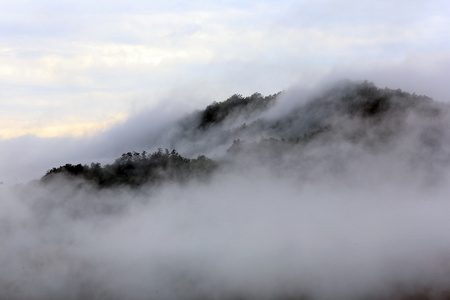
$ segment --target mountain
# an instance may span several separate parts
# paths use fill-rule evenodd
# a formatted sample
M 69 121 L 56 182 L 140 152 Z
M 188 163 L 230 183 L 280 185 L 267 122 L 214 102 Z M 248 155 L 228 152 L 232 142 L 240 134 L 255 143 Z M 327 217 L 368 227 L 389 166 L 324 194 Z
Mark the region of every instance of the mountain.
M 115 143 L 98 146 L 106 140 L 94 137 L 86 140 L 98 154 L 111 145 L 124 144 L 126 148 L 137 135 L 142 141 L 132 145 L 148 145 L 147 150 L 129 148 L 123 155 L 104 164 L 72 161 L 51 169 L 39 180 L 11 187 L 0 186 L 0 299 L 22 300 L 80 299 L 144 299 L 167 300 L 185 299 L 248 300 L 328 299 L 363 300 L 450 299 L 450 241 L 448 237 L 450 202 L 450 125 L 449 104 L 402 91 L 376 87 L 373 83 L 344 81 L 312 91 L 291 90 L 268 96 L 256 94 L 246 97 L 235 95 L 177 119 L 145 129 L 142 125 L 145 115 L 111 135 Z
M 184 157 L 175 150 L 161 149 L 149 155 L 134 151 L 125 153 L 113 163 L 103 166 L 94 162 L 90 166 L 69 164 L 49 170 L 42 180 L 46 182 L 58 174 L 78 176 L 104 187 L 119 185 L 139 186 L 146 184 L 160 183 L 166 180 L 181 182 L 191 178 L 208 177 L 224 163 L 247 164 L 251 161 L 286 171 L 308 165 L 308 171 L 301 170 L 297 174 L 307 178 L 318 165 L 332 172 L 344 172 L 348 165 L 353 165 L 348 159 L 356 160 L 362 155 L 374 155 L 382 153 L 385 157 L 398 156 L 397 163 L 401 161 L 408 165 L 411 160 L 415 169 L 422 163 L 429 170 L 428 179 L 433 181 L 433 173 L 449 162 L 449 149 L 446 145 L 449 105 L 438 103 L 427 97 L 387 88 L 381 89 L 366 81 L 361 83 L 343 82 L 307 99 L 288 99 L 297 103 L 281 113 L 272 111 L 278 101 L 282 101 L 283 93 L 263 97 L 259 92 L 245 98 L 236 94 L 222 102 L 215 102 L 205 108 L 186 117 L 173 126 L 172 135 L 164 141 L 169 147 L 180 149 L 188 155 L 194 154 L 199 157 L 193 159 Z M 213 160 L 204 155 L 213 155 Z

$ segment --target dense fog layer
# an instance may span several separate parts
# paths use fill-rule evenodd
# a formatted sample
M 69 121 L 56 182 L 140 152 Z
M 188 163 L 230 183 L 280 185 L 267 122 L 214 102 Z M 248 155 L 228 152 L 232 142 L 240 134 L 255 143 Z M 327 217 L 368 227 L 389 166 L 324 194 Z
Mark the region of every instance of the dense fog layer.
M 38 180 L 23 184 L 0 186 L 0 298 L 5 299 L 410 299 L 415 296 L 424 299 L 444 299 L 449 296 L 450 278 L 449 200 L 449 125 L 448 105 L 399 91 L 378 89 L 370 84 L 344 82 L 317 91 L 301 92 L 292 90 L 281 94 L 264 109 L 235 109 L 224 119 L 200 128 L 202 112 L 196 112 L 160 126 L 162 131 L 149 131 L 148 140 L 139 135 L 138 146 L 176 148 L 180 154 L 190 157 L 205 154 L 218 162 L 219 168 L 208 177 L 196 177 L 183 182 L 169 181 L 132 187 L 124 185 L 104 189 L 80 177 L 60 175 L 45 183 Z

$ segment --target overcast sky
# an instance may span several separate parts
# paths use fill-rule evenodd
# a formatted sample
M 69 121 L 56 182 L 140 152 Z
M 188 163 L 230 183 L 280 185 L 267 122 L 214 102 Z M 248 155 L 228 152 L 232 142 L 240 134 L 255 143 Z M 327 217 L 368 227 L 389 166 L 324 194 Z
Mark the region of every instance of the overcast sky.
M 10 138 L 32 133 L 41 137 L 85 134 L 107 127 L 145 109 L 167 101 L 191 109 L 200 108 L 213 101 L 220 101 L 235 93 L 247 95 L 256 92 L 271 94 L 297 85 L 309 87 L 324 81 L 341 78 L 367 79 L 382 87 L 399 88 L 420 94 L 426 94 L 440 101 L 449 100 L 448 71 L 450 67 L 450 2 L 445 0 L 352 1 L 348 0 L 209 1 L 201 0 L 186 1 L 118 0 L 0 0 L 0 138 Z

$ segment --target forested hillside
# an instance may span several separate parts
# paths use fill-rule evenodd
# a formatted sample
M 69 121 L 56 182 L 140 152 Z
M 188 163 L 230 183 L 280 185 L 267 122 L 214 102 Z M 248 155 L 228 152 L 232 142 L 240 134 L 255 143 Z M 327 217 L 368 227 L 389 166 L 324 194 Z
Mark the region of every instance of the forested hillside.
M 435 170 L 449 161 L 449 151 L 444 145 L 448 133 L 444 130 L 449 108 L 447 104 L 438 103 L 427 97 L 387 88 L 381 89 L 368 82 L 355 83 L 345 82 L 306 99 L 299 99 L 299 104 L 293 106 L 282 114 L 275 114 L 270 111 L 282 93 L 264 97 L 258 93 L 248 97 L 234 95 L 222 102 L 214 102 L 203 110 L 193 113 L 177 123 L 175 133 L 166 140 L 164 146 L 172 146 L 177 150 L 160 149 L 150 154 L 145 151 L 141 153 L 133 149 L 119 157 L 114 163 L 102 166 L 98 163 L 93 163 L 89 166 L 69 163 L 63 166 L 49 170 L 43 178 L 45 182 L 60 174 L 79 176 L 102 187 L 112 187 L 116 185 L 126 185 L 137 187 L 146 184 L 150 185 L 167 181 L 182 182 L 192 178 L 204 178 L 209 176 L 225 162 L 240 164 L 256 160 L 260 163 L 288 169 L 308 165 L 308 169 L 301 170 L 298 175 L 305 176 L 319 164 L 331 170 L 336 169 L 336 165 L 340 165 L 339 172 L 344 171 L 347 163 L 335 159 L 338 155 L 343 155 L 341 147 L 345 144 L 354 146 L 347 149 L 345 155 L 350 156 L 352 152 L 364 149 L 368 153 L 404 151 L 400 160 L 414 160 L 416 164 L 427 163 L 427 168 Z M 415 144 L 415 148 L 406 151 L 400 143 L 396 145 L 399 139 L 406 139 Z M 321 150 L 319 155 L 308 151 L 311 147 Z M 183 157 L 183 151 L 188 155 L 196 154 L 196 158 Z M 214 159 L 209 158 L 204 155 L 214 153 Z
M 450 241 L 448 237 L 450 203 L 448 199 L 450 182 L 450 123 L 449 104 L 395 89 L 379 88 L 368 82 L 344 82 L 307 92 L 288 91 L 265 97 L 257 93 L 247 97 L 235 95 L 178 118 L 145 129 L 142 115 L 133 126 L 113 132 L 107 140 L 99 136 L 86 139 L 103 163 L 73 161 L 61 162 L 62 166 L 52 166 L 40 179 L 9 188 L 0 185 L 0 299 L 17 300 L 68 299 L 72 300 L 135 299 L 175 300 L 179 299 L 250 300 L 326 299 L 359 300 L 441 300 L 450 299 Z M 121 150 L 117 153 L 108 147 L 118 144 Z M 66 140 L 74 145 L 80 140 Z M 138 149 L 130 145 L 147 145 Z M 131 129 L 140 130 L 136 136 Z

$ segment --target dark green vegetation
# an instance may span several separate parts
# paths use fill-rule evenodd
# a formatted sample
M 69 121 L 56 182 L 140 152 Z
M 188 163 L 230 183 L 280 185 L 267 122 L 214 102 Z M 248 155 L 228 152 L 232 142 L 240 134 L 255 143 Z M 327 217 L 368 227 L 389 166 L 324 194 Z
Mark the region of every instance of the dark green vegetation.
M 232 96 L 225 101 L 221 102 L 214 102 L 205 108 L 205 110 L 201 112 L 201 118 L 198 127 L 204 129 L 208 128 L 208 127 L 217 125 L 226 119 L 234 115 L 243 115 L 245 118 L 252 114 L 266 110 L 274 104 L 276 98 L 280 93 L 264 97 L 259 93 L 255 93 L 248 97 L 243 97 L 242 95 L 236 94 Z
M 144 150 L 142 153 L 134 152 L 125 153 L 112 164 L 108 164 L 102 167 L 99 163 L 92 163 L 91 166 L 78 164 L 76 165 L 68 164 L 49 170 L 46 175 L 42 178 L 42 182 L 47 182 L 56 176 L 62 174 L 72 176 L 78 176 L 96 184 L 100 187 L 108 187 L 126 185 L 136 187 L 145 183 L 150 184 L 157 184 L 166 181 L 184 182 L 190 178 L 204 178 L 216 168 L 216 163 L 204 156 L 199 156 L 195 159 L 190 159 L 183 157 L 173 150 L 170 153 L 168 149 L 161 149 L 149 155 Z

